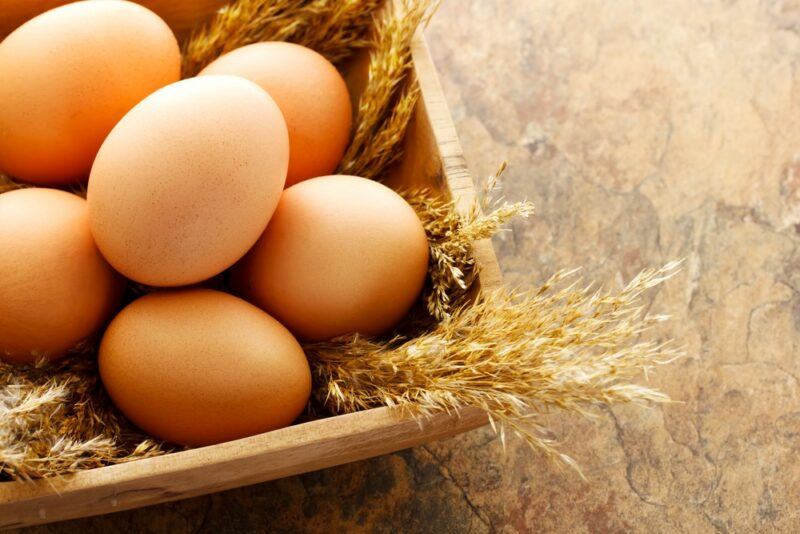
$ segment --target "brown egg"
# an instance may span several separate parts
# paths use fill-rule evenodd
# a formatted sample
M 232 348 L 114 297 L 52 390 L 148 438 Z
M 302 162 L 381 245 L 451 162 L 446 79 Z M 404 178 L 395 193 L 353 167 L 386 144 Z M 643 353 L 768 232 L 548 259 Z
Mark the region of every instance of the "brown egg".
M 32 19 L 10 34 L 0 45 L 0 170 L 24 181 L 43 185 L 72 183 L 86 178 L 99 147 L 118 120 L 139 101 L 158 88 L 178 80 L 180 76 L 180 53 L 176 39 L 166 23 L 148 9 L 129 1 L 76 2 L 50 10 Z
M 425 280 L 428 262 L 428 246 L 423 226 L 411 206 L 392 190 L 374 181 L 350 176 L 329 176 L 309 180 L 286 189 L 267 229 L 253 249 L 235 268 L 232 274 L 232 282 L 240 293 L 278 319 L 299 337 L 313 342 L 351 333 L 374 335 L 390 330 L 405 316 L 417 298 Z
M 289 153 L 286 125 L 277 106 L 269 95 L 255 84 L 242 78 L 229 75 L 184 80 L 163 88 L 146 98 L 121 120 L 101 147 L 91 173 L 88 188 L 88 199 L 92 232 L 102 253 L 117 270 L 137 282 L 155 286 L 177 286 L 195 283 L 218 274 L 241 258 L 260 236 L 274 210 L 284 186 Z
M 311 49 L 295 44 L 280 42 L 262 42 L 239 48 L 220 57 L 204 69 L 199 75 L 213 75 L 226 74 L 242 76 L 257 83 L 275 99 L 285 118 L 288 126 L 291 151 L 287 182 L 287 187 L 306 179 L 331 174 L 340 162 L 349 141 L 352 118 L 352 108 L 347 88 L 342 77 L 333 65 L 321 55 Z
M 311 389 L 311 378 L 308 364 L 300 345 L 282 325 L 258 308 L 229 294 L 205 289 L 186 289 L 146 295 L 128 306 L 110 323 L 99 348 L 99 367 L 102 381 L 116 406 L 132 421 L 149 434 L 170 442 L 193 446 L 209 445 L 269 431 L 289 425 L 305 408 Z
M 0 359 L 18 363 L 34 363 L 40 356 L 54 361 L 100 329 L 119 301 L 123 283 L 101 256 L 92 239 L 89 228 L 86 202 L 78 196 L 58 190 L 29 188 L 0 194 L 0 320 Z

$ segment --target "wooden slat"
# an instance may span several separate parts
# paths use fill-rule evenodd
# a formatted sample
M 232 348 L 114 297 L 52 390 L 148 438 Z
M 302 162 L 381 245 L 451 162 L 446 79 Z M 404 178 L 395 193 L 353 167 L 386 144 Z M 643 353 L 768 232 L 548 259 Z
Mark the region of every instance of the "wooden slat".
M 106 513 L 171 501 L 293 475 L 380 455 L 460 433 L 484 425 L 487 421 L 483 413 L 474 409 L 463 410 L 461 414 L 439 414 L 420 424 L 411 417 L 400 418 L 385 407 L 352 414 L 314 421 L 228 443 L 82 472 L 61 479 L 37 481 L 33 483 L 9 482 L 0 484 L 0 527 L 19 527 Z M 474 193 L 455 130 L 423 37 L 418 33 L 413 46 L 416 76 L 423 92 L 406 142 L 407 154 L 395 179 L 410 185 L 426 184 L 456 198 L 463 210 L 472 204 Z M 501 284 L 500 270 L 490 243 L 479 242 L 475 250 L 480 270 L 479 282 L 484 289 L 497 287 Z
M 186 34 L 196 23 L 206 20 L 218 9 L 227 3 L 227 0 L 136 0 L 136 2 L 149 8 L 161 16 L 179 36 Z M 0 39 L 31 18 L 45 11 L 73 1 L 75 0 L 0 0 Z
M 432 132 L 435 145 L 428 153 L 436 156 L 446 182 L 446 189 L 456 201 L 461 212 L 465 214 L 472 208 L 476 196 L 472 177 L 467 167 L 459 139 L 424 36 L 419 32 L 412 44 L 412 52 L 415 64 L 415 73 L 422 90 L 422 104 L 426 123 Z M 486 291 L 502 286 L 502 274 L 490 239 L 474 243 L 474 252 L 480 272 L 479 281 L 480 287 Z M 408 141 L 417 143 L 418 136 L 410 136 Z M 411 132 L 418 134 L 419 130 Z
M 386 407 L 362 412 L 309 422 L 264 434 L 231 442 L 79 473 L 71 477 L 53 480 L 40 480 L 33 483 L 0 483 L 0 528 L 11 528 L 120 511 L 157 503 L 172 501 L 320 469 L 388 453 L 459 433 L 486 424 L 486 416 L 476 409 L 462 410 L 460 417 L 443 414 L 419 422 L 408 418 L 398 418 Z

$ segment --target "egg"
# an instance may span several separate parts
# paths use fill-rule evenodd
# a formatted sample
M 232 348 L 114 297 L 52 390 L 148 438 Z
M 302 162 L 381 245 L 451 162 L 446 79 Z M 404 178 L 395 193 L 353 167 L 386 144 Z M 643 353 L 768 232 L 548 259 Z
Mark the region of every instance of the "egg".
M 150 294 L 131 303 L 109 325 L 100 344 L 98 360 L 101 379 L 114 404 L 134 423 L 150 435 L 170 442 L 192 446 L 209 445 L 269 431 L 289 425 L 303 410 L 310 396 L 311 380 L 309 365 L 298 342 L 279 322 L 254 306 L 232 295 L 207 289 L 184 289 Z
M 287 187 L 309 178 L 332 174 L 341 160 L 349 141 L 352 118 L 352 105 L 345 82 L 335 67 L 320 54 L 310 49 L 296 44 L 280 42 L 263 42 L 242 47 L 220 57 L 205 68 L 199 75 L 215 75 L 224 74 L 241 76 L 257 83 L 275 99 L 288 124 L 291 153 L 287 181 Z
M 45 12 L 19 27 L 0 44 L 0 170 L 23 181 L 43 185 L 60 185 L 84 180 L 103 141 L 120 118 L 144 97 L 161 87 L 178 80 L 180 76 L 180 52 L 175 36 L 163 20 L 144 7 L 127 1 L 110 0 L 71 3 Z
M 89 228 L 86 202 L 78 196 L 58 190 L 28 188 L 0 194 L 0 327 L 0 359 L 17 363 L 33 363 L 41 357 L 56 360 L 101 328 L 120 300 L 123 283 L 101 256 L 92 239 Z
M 101 252 L 118 271 L 137 282 L 153 286 L 177 286 L 193 284 L 218 274 L 241 258 L 261 235 L 276 206 L 285 182 L 289 156 L 289 145 L 286 125 L 275 102 L 262 88 L 243 78 L 231 76 L 216 76 L 184 80 L 158 90 L 133 108 L 113 129 L 99 151 L 89 179 L 88 198 L 91 229 Z
M 347 334 L 377 335 L 391 329 L 406 315 L 418 297 L 425 280 L 428 262 L 428 245 L 424 229 L 412 207 L 394 191 L 374 181 L 350 176 L 326 176 L 305 181 L 286 189 L 267 229 L 253 249 L 232 271 L 231 283 L 239 293 L 278 319 L 300 338 L 311 341 L 320 341 Z

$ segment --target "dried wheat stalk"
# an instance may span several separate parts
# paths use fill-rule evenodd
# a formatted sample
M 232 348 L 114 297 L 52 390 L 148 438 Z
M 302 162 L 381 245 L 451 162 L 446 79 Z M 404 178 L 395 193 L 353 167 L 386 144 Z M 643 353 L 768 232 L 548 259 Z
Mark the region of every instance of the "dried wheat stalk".
M 313 367 L 316 399 L 334 412 L 351 412 L 379 406 L 395 407 L 407 413 L 423 416 L 442 411 L 453 412 L 468 406 L 483 409 L 504 440 L 506 427 L 548 456 L 574 466 L 574 461 L 556 449 L 537 415 L 554 408 L 585 414 L 590 406 L 599 404 L 667 402 L 665 394 L 632 382 L 643 373 L 680 355 L 667 344 L 639 339 L 664 317 L 643 315 L 642 293 L 674 275 L 679 264 L 672 262 L 659 270 L 645 270 L 619 292 L 599 292 L 581 286 L 572 271 L 558 273 L 540 287 L 520 293 L 502 289 L 480 295 L 474 304 L 460 308 L 426 334 L 413 339 L 372 340 L 359 338 L 305 346 Z
M 517 217 L 527 218 L 534 213 L 534 205 L 527 201 L 511 203 L 493 199 L 494 192 L 499 179 L 506 168 L 505 162 L 495 174 L 487 180 L 481 193 L 466 214 L 461 213 L 453 200 L 447 199 L 428 190 L 401 192 L 417 213 L 422 221 L 429 241 L 431 262 L 429 267 L 428 280 L 423 297 L 429 314 L 439 321 L 449 318 L 452 310 L 462 305 L 477 274 L 473 252 L 473 242 L 489 238 L 501 231 L 510 220 Z
M 289 41 L 314 49 L 336 64 L 340 63 L 351 56 L 354 51 L 370 44 L 370 33 L 373 27 L 373 17 L 382 4 L 382 0 L 237 0 L 220 10 L 210 23 L 194 32 L 184 46 L 182 71 L 185 77 L 196 75 L 202 68 L 221 55 L 236 48 L 261 41 Z
M 339 173 L 360 176 L 373 179 L 380 178 L 383 172 L 400 158 L 402 152 L 398 150 L 419 97 L 419 89 L 416 83 L 408 83 L 408 77 L 413 67 L 411 52 L 411 41 L 418 28 L 435 11 L 432 0 L 403 0 L 398 6 L 387 11 L 377 22 L 375 38 L 368 69 L 368 81 L 357 108 L 353 138 L 338 169 Z
M 4 477 L 24 480 L 66 474 L 81 470 L 153 456 L 165 452 L 160 445 L 133 430 L 118 414 L 107 398 L 100 383 L 92 348 L 88 346 L 85 353 L 78 353 L 54 364 L 42 362 L 34 366 L 21 366 L 0 362 L 0 480 Z

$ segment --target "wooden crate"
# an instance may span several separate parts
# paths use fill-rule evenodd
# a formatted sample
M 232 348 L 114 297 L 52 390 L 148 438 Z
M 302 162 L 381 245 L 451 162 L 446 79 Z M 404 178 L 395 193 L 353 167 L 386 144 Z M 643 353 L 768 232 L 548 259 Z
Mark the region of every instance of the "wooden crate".
M 82 472 L 60 479 L 0 483 L 0 528 L 19 527 L 119 511 L 211 493 L 303 473 L 385 454 L 474 429 L 487 423 L 486 415 L 475 409 L 465 409 L 458 415 L 441 414 L 422 421 L 399 416 L 385 407 L 357 413 L 322 419 L 235 441 Z M 393 186 L 431 187 L 453 196 L 466 211 L 474 199 L 473 183 L 465 164 L 458 139 L 423 35 L 418 32 L 413 41 L 414 72 L 423 93 L 407 135 L 404 159 L 390 181 Z M 498 287 L 501 282 L 500 272 L 490 241 L 475 242 L 475 255 L 480 268 L 479 282 L 483 288 Z M 351 91 L 358 94 L 363 86 L 366 61 L 366 56 L 355 61 L 348 78 Z

